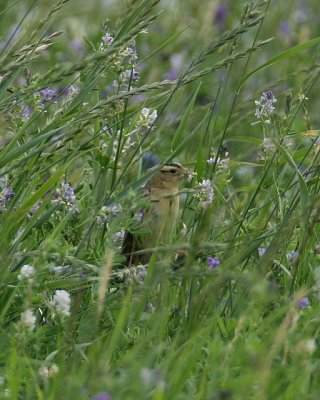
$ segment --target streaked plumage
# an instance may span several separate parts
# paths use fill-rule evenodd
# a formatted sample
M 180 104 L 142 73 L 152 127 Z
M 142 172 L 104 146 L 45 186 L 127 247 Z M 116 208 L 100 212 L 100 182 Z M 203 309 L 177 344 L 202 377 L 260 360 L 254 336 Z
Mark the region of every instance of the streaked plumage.
M 176 222 L 179 210 L 179 199 L 178 188 L 179 184 L 190 172 L 177 163 L 169 163 L 163 165 L 159 172 L 154 175 L 146 184 L 144 188 L 143 197 L 149 201 L 150 205 L 142 210 L 141 230 L 146 231 L 145 235 L 135 235 L 128 231 L 126 232 L 123 243 L 122 252 L 127 258 L 126 263 L 127 266 L 136 265 L 139 263 L 146 264 L 150 259 L 152 253 L 138 254 L 133 254 L 137 251 L 151 248 L 164 243 L 168 240 Z

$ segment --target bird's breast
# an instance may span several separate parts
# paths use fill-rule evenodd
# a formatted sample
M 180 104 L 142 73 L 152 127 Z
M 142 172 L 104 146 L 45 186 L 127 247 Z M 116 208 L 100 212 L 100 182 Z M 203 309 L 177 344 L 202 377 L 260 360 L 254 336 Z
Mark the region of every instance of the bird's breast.
M 152 203 L 148 211 L 148 217 L 146 214 L 147 223 L 150 233 L 154 238 L 154 239 L 158 238 L 160 242 L 165 242 L 169 239 L 171 232 L 175 226 L 179 210 L 179 196 L 177 195 L 168 196 L 163 194 L 163 197 L 153 198 Z

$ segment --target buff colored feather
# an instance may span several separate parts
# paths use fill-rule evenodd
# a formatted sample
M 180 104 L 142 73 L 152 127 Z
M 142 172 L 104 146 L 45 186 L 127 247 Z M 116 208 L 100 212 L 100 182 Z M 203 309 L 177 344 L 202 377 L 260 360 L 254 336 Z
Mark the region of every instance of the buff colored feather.
M 150 259 L 152 253 L 138 254 L 134 253 L 140 250 L 146 250 L 166 243 L 170 237 L 172 231 L 175 226 L 179 210 L 179 183 L 189 175 L 190 171 L 184 168 L 179 163 L 167 163 L 145 184 L 143 197 L 150 202 L 149 206 L 142 210 L 141 230 L 147 232 L 143 235 L 135 235 L 128 231 L 126 232 L 123 243 L 122 252 L 127 258 L 126 263 L 127 266 L 136 265 L 139 263 L 146 264 Z

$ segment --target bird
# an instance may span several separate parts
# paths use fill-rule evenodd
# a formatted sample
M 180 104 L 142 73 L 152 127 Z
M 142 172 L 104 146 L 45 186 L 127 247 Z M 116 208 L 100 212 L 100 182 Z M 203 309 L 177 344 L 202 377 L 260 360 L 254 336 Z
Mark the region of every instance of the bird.
M 142 198 L 148 202 L 147 206 L 141 210 L 141 229 L 144 233 L 139 235 L 133 233 L 128 230 L 125 233 L 121 252 L 126 258 L 125 266 L 130 267 L 133 265 L 144 264 L 148 263 L 151 257 L 151 252 L 139 253 L 135 253 L 141 250 L 146 250 L 165 243 L 170 237 L 172 231 L 175 226 L 179 210 L 179 185 L 183 180 L 188 178 L 192 172 L 176 162 L 162 164 L 161 168 L 156 162 L 148 171 L 158 170 L 147 182 L 144 187 Z

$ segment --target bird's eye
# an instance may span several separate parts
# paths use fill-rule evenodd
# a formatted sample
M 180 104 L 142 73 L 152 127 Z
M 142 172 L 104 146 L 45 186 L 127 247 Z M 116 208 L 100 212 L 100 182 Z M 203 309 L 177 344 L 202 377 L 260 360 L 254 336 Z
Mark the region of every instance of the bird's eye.
M 170 169 L 170 173 L 175 174 L 177 170 L 175 169 Z

